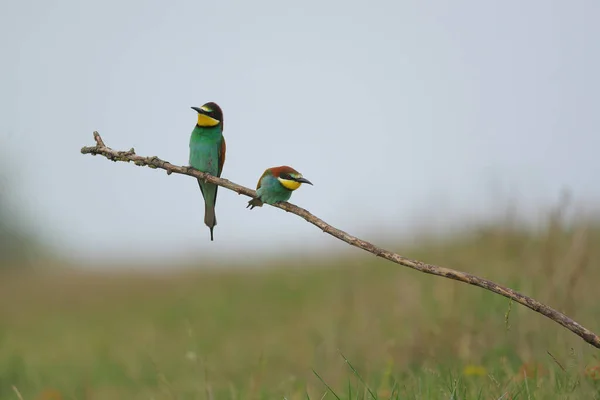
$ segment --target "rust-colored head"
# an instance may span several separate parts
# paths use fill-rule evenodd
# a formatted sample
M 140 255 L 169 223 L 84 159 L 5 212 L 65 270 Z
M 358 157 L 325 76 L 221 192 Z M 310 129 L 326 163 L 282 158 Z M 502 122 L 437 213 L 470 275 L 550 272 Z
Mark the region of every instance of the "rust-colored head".
M 304 178 L 299 172 L 292 168 L 288 166 L 281 166 L 277 167 L 273 167 L 268 170 L 273 176 L 277 178 L 282 185 L 286 188 L 290 190 L 295 190 L 299 188 L 302 183 L 306 183 L 312 185 L 310 181 Z
M 220 106 L 213 102 L 209 102 L 200 107 L 190 107 L 194 110 L 198 112 L 198 120 L 197 125 L 203 127 L 212 127 L 220 125 L 222 130 L 223 126 L 223 114 Z

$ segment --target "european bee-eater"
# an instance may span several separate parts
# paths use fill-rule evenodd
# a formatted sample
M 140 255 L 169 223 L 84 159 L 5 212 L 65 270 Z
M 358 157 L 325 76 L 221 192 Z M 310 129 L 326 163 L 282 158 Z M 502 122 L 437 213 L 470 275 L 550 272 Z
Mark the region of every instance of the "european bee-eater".
M 223 114 L 221 109 L 215 102 L 209 102 L 200 107 L 190 107 L 197 112 L 197 123 L 191 134 L 189 148 L 190 146 L 189 164 L 194 168 L 214 176 L 220 177 L 224 165 L 226 149 L 226 144 L 223 135 Z M 218 186 L 198 179 L 198 183 L 205 202 L 205 214 L 204 221 L 210 230 L 211 242 L 213 239 L 213 228 L 217 224 L 215 212 L 215 208 Z
M 267 169 L 260 178 L 257 185 L 257 197 L 249 201 L 247 208 L 262 207 L 263 203 L 272 204 L 279 202 L 284 202 L 290 199 L 292 192 L 300 187 L 302 183 L 306 183 L 312 185 L 312 183 L 306 179 L 296 170 L 288 166 L 280 166 Z

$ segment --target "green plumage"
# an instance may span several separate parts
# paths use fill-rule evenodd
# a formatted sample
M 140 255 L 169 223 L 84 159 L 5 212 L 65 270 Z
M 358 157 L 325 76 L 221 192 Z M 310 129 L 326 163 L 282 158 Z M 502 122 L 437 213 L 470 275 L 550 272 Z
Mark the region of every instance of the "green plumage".
M 265 203 L 272 205 L 280 202 L 284 202 L 289 200 L 292 194 L 302 183 L 306 183 L 312 185 L 312 183 L 306 179 L 296 170 L 288 166 L 280 166 L 268 168 L 259 179 L 257 186 L 257 197 L 252 199 L 248 203 L 247 208 L 261 207 Z M 288 186 L 287 188 L 284 183 Z
M 251 209 L 257 206 L 261 207 L 264 202 L 271 205 L 280 202 L 284 202 L 289 200 L 293 192 L 293 191 L 286 188 L 279 182 L 277 178 L 273 176 L 269 169 L 268 172 L 261 178 L 259 187 L 257 190 L 257 198 L 250 200 L 248 204 Z
M 201 126 L 197 125 L 191 133 L 190 142 L 189 164 L 194 168 L 214 176 L 220 177 L 225 155 L 225 145 L 222 130 L 223 125 L 222 122 L 214 126 Z M 214 226 L 217 224 L 215 210 L 217 196 L 218 186 L 198 179 L 198 183 L 200 187 L 205 203 L 205 213 L 204 222 L 210 228 L 211 241 L 214 240 L 213 235 Z M 213 103 L 208 103 L 204 107 L 208 105 L 212 105 L 211 109 L 219 108 Z M 204 115 L 211 115 L 207 113 Z M 223 117 L 219 115 L 220 119 Z

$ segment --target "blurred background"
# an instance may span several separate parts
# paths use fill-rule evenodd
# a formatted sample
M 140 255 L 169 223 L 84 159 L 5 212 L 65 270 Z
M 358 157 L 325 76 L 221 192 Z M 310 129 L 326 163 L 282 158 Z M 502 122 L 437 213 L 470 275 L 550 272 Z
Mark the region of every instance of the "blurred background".
M 600 396 L 598 351 L 558 325 L 491 293 L 384 263 L 325 234 L 301 219 L 271 207 L 246 210 L 247 198 L 220 189 L 214 243 L 203 221 L 203 200 L 194 179 L 80 154 L 80 147 L 94 144 L 91 132 L 98 130 L 108 146 L 185 165 L 196 114 L 191 108 L 213 100 L 223 107 L 227 157 L 222 177 L 252 188 L 266 167 L 289 164 L 315 184 L 295 191 L 292 201 L 341 229 L 406 256 L 481 275 L 538 298 L 598 332 L 600 239 L 599 128 L 600 59 L 598 45 L 600 5 L 595 1 L 423 2 L 308 1 L 296 4 L 273 1 L 84 2 L 11 0 L 0 3 L 0 273 L 0 398 L 183 398 L 320 398 L 330 389 L 342 398 L 468 398 L 483 394 L 485 398 Z

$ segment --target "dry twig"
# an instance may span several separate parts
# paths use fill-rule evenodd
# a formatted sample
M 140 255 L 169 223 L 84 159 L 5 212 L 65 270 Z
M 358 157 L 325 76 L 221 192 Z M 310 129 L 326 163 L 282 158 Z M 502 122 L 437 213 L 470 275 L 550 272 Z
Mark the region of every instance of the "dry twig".
M 447 278 L 480 287 L 513 300 L 543 315 L 565 327 L 596 348 L 600 348 L 600 337 L 565 315 L 536 300 L 507 287 L 502 286 L 488 280 L 467 273 L 429 264 L 419 261 L 406 258 L 398 254 L 386 250 L 351 235 L 328 224 L 304 209 L 287 202 L 277 204 L 273 206 L 297 215 L 303 218 L 323 231 L 353 246 L 357 247 L 387 260 L 422 272 Z M 175 173 L 187 175 L 207 181 L 244 195 L 251 197 L 257 196 L 255 191 L 222 178 L 215 177 L 192 168 L 174 165 L 155 156 L 147 157 L 136 155 L 133 148 L 128 151 L 119 151 L 106 147 L 98 132 L 94 132 L 95 146 L 81 148 L 81 154 L 101 155 L 112 161 L 132 162 L 139 166 L 145 166 L 155 169 L 164 169 L 168 174 Z

